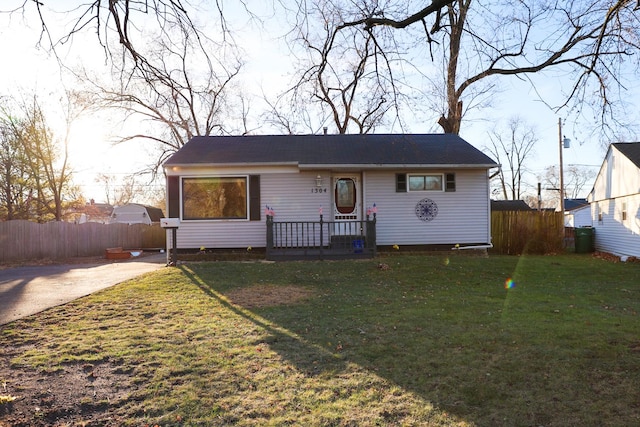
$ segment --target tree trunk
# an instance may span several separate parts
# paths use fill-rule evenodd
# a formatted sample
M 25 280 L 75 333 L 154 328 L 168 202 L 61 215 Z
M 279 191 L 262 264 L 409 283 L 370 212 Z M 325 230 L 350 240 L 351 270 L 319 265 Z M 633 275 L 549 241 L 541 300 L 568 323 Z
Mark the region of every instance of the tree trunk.
M 462 108 L 463 104 L 462 101 L 457 101 L 455 108 L 453 110 L 449 109 L 447 116 L 446 118 L 443 114 L 438 121 L 438 123 L 442 128 L 444 133 L 459 134 L 460 130 L 461 123 L 462 117 Z

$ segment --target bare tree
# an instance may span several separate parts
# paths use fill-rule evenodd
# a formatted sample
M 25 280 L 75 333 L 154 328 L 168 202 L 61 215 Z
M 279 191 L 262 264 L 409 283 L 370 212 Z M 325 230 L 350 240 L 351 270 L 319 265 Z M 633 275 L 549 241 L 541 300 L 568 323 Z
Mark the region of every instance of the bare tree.
M 241 100 L 241 90 L 233 84 L 242 67 L 230 30 L 225 20 L 221 1 L 208 5 L 181 0 L 155 0 L 142 2 L 99 0 L 81 2 L 74 8 L 54 11 L 41 2 L 22 0 L 10 12 L 17 13 L 32 8 L 36 8 L 41 25 L 40 43 L 56 52 L 57 47 L 93 31 L 111 66 L 112 74 L 108 80 L 84 71 L 78 73 L 79 80 L 91 87 L 87 93 L 100 94 L 91 100 L 94 108 L 116 108 L 124 112 L 125 120 L 143 122 L 133 134 L 118 135 L 117 143 L 134 140 L 151 142 L 157 152 L 148 169 L 155 174 L 159 165 L 193 136 L 202 135 L 247 132 L 248 120 L 242 115 L 247 114 L 248 105 Z M 200 12 L 208 14 L 208 32 L 215 34 L 218 41 L 212 40 L 190 17 Z M 61 34 L 55 34 L 51 23 L 61 13 L 74 24 Z M 206 6 L 209 10 L 199 9 Z
M 589 167 L 576 165 L 570 165 L 563 168 L 564 193 L 566 198 L 572 199 L 586 197 L 585 193 L 589 190 L 596 176 L 595 170 Z M 557 201 L 559 196 L 560 180 L 559 167 L 556 165 L 545 168 L 544 185 L 546 189 L 554 194 L 553 198 Z
M 402 81 L 402 70 L 384 64 L 398 51 L 421 44 L 427 47 L 432 58 L 437 54 L 445 57 L 444 65 L 446 102 L 438 122 L 445 132 L 458 133 L 465 112 L 497 86 L 496 77 L 517 76 L 533 81 L 532 75 L 552 69 L 572 77 L 572 84 L 565 88 L 562 99 L 545 100 L 555 109 L 566 108 L 578 115 L 586 114 L 586 110 L 597 108 L 600 123 L 615 125 L 625 116 L 616 114 L 616 108 L 624 99 L 624 82 L 634 79 L 637 68 L 627 64 L 636 60 L 640 37 L 636 0 L 588 0 L 561 2 L 546 0 L 431 0 L 417 5 L 407 0 L 385 2 L 325 0 L 318 8 L 316 2 L 297 0 L 297 9 L 289 9 L 291 2 L 280 0 L 281 4 L 297 17 L 300 40 L 305 40 L 306 29 L 315 24 L 325 28 L 324 41 L 315 40 L 306 47 L 321 56 L 299 76 L 299 83 L 313 84 L 316 100 L 325 104 L 323 111 L 341 132 L 347 120 L 360 131 L 374 128 L 368 125 L 387 114 L 400 91 L 393 89 L 393 82 Z M 148 43 L 142 35 L 145 28 L 152 26 L 160 33 L 159 39 L 171 40 L 171 33 L 180 32 L 199 43 L 204 37 L 192 19 L 202 5 L 186 0 L 155 0 L 142 2 L 99 0 L 80 1 L 77 7 L 64 11 L 74 24 L 63 35 L 55 36 L 49 26 L 51 14 L 41 1 L 15 0 L 14 13 L 32 8 L 37 11 L 41 25 L 41 43 L 55 47 L 91 30 L 110 59 L 123 58 L 152 80 L 155 73 L 164 71 L 143 47 Z M 347 52 L 347 43 L 370 65 L 375 51 L 374 66 L 382 92 L 363 87 L 364 80 L 375 82 L 366 71 L 357 81 L 343 78 L 348 74 L 337 71 L 339 52 Z M 221 1 L 216 1 L 212 7 L 219 17 L 215 24 L 224 38 L 232 39 Z M 389 36 L 389 28 L 407 35 L 401 45 L 384 42 Z M 362 100 L 364 92 L 372 94 L 369 104 L 365 103 L 355 109 L 353 99 Z M 275 103 L 279 112 L 292 107 L 290 98 Z M 352 98 L 354 88 L 360 90 L 360 95 Z M 395 97 L 381 95 L 389 90 Z M 320 15 L 311 13 L 319 10 L 327 11 Z M 358 64 L 354 63 L 353 72 L 358 73 Z M 625 79 L 624 67 L 631 70 Z
M 26 155 L 15 130 L 21 127 L 21 121 L 4 106 L 0 112 L 0 219 L 8 220 L 19 219 L 29 219 L 30 201 L 33 197 L 33 185 L 30 174 L 31 170 L 26 160 Z
M 102 186 L 104 193 L 104 200 L 106 204 L 114 206 L 121 206 L 130 203 L 134 199 L 136 194 L 142 191 L 142 186 L 136 181 L 135 176 L 130 175 L 120 179 L 114 175 L 102 173 L 95 178 L 96 183 Z
M 499 187 L 505 200 L 520 200 L 523 195 L 523 190 L 524 176 L 527 172 L 526 163 L 534 153 L 535 144 L 538 140 L 535 129 L 526 123 L 522 118 L 515 116 L 510 119 L 505 129 L 494 129 L 489 135 L 489 139 L 491 143 L 486 149 L 501 166 L 497 176 L 499 181 Z
M 15 218 L 18 211 L 21 218 L 42 221 L 51 219 L 62 220 L 66 203 L 74 202 L 67 197 L 73 193 L 72 174 L 68 161 L 68 143 L 69 125 L 65 135 L 62 139 L 57 138 L 47 124 L 44 112 L 36 95 L 15 109 L 13 114 L 10 109 L 2 109 L 2 138 L 3 146 L 10 150 L 10 160 L 2 162 L 3 178 L 3 198 L 8 219 Z
M 97 0 L 80 0 L 77 5 L 52 9 L 50 2 L 27 0 L 15 0 L 12 5 L 3 5 L 1 12 L 15 14 L 28 12 L 32 7 L 38 16 L 40 27 L 39 45 L 54 51 L 63 44 L 72 43 L 75 37 L 84 37 L 88 31 L 93 33 L 106 56 L 115 62 L 132 61 L 134 66 L 146 70 L 155 68 L 153 62 L 148 59 L 144 47 L 147 43 L 142 35 L 148 25 L 155 27 L 162 37 L 169 37 L 175 28 L 199 38 L 200 33 L 191 16 L 197 13 L 196 3 L 186 0 L 159 0 L 137 1 Z M 228 34 L 228 28 L 225 20 L 221 1 L 215 0 L 214 7 L 219 16 L 219 31 L 224 34 Z M 50 24 L 58 20 L 61 15 L 72 24 L 60 34 L 56 33 Z
M 398 61 L 398 55 L 389 49 L 380 49 L 381 37 L 375 40 L 369 29 L 351 27 L 340 32 L 334 31 L 348 13 L 340 1 L 325 0 L 306 3 L 304 13 L 298 13 L 288 38 L 291 49 L 297 61 L 297 67 L 294 72 L 295 81 L 291 89 L 282 94 L 277 102 L 267 101 L 271 108 L 270 121 L 291 134 L 298 132 L 301 124 L 315 134 L 322 126 L 338 133 L 369 133 L 382 124 L 387 113 L 391 110 L 398 112 L 401 94 L 393 75 L 393 63 Z
M 55 136 L 47 125 L 44 113 L 35 96 L 31 106 L 25 105 L 26 125 L 20 135 L 20 139 L 25 149 L 35 182 L 38 196 L 38 219 L 43 220 L 49 215 L 53 215 L 54 219 L 58 221 L 62 220 L 63 210 L 64 193 L 71 184 L 71 172 L 68 162 L 68 130 L 60 143 L 56 145 Z
M 115 86 L 99 83 L 99 78 L 91 77 L 83 79 L 94 85 L 89 90 L 95 93 L 98 99 L 95 106 L 99 108 L 117 109 L 124 112 L 127 119 L 135 119 L 149 126 L 138 128 L 138 132 L 118 137 L 118 143 L 136 140 L 149 140 L 158 151 L 148 169 L 154 174 L 166 158 L 195 136 L 217 134 L 241 133 L 246 131 L 246 123 L 243 119 L 246 112 L 241 90 L 234 82 L 242 67 L 242 63 L 235 54 L 232 46 L 202 37 L 194 38 L 188 32 L 178 31 L 170 38 L 156 38 L 152 48 L 145 52 L 146 62 L 153 65 L 144 69 L 139 67 L 127 68 L 123 63 L 114 76 Z M 227 49 L 232 54 L 226 55 Z M 238 111 L 238 104 L 243 108 Z
M 621 67 L 639 51 L 640 27 L 635 10 L 639 7 L 636 0 L 591 0 L 563 2 L 508 0 L 464 0 L 442 1 L 434 0 L 427 6 L 411 14 L 410 2 L 390 2 L 372 10 L 362 7 L 362 14 L 336 27 L 336 32 L 356 25 L 370 30 L 380 26 L 404 29 L 416 26 L 422 29 L 422 37 L 434 52 L 441 48 L 446 58 L 446 109 L 438 122 L 445 132 L 458 133 L 464 112 L 463 101 L 472 96 L 467 93 L 481 82 L 499 76 L 527 76 L 553 68 L 573 75 L 573 83 L 567 90 L 557 108 L 574 107 L 576 114 L 582 113 L 578 105 L 590 104 L 599 109 L 601 123 L 615 122 L 620 119 L 614 114 L 615 92 L 623 84 Z M 427 24 L 426 17 L 433 17 L 432 25 Z

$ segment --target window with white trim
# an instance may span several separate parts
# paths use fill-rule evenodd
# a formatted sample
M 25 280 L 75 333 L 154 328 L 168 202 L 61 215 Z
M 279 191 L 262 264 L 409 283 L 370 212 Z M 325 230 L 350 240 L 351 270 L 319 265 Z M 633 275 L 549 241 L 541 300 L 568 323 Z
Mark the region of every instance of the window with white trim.
M 395 175 L 396 192 L 419 191 L 435 191 L 456 192 L 456 173 L 434 174 L 409 174 L 399 173 Z
M 443 183 L 443 174 L 423 174 L 419 175 L 408 175 L 408 191 L 443 191 L 444 188 Z

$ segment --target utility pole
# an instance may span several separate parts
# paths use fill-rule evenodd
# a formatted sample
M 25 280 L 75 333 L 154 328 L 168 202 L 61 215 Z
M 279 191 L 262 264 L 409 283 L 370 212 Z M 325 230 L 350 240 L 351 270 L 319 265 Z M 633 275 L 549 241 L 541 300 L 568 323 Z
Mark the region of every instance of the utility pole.
M 538 191 L 537 196 L 537 210 L 540 211 L 541 209 L 541 204 L 542 200 L 541 193 L 541 184 L 539 181 L 537 187 Z
M 560 210 L 562 214 L 562 220 L 564 225 L 564 216 L 565 210 L 564 197 L 565 199 L 564 190 L 563 162 L 563 140 L 562 129 L 561 118 L 558 119 L 559 151 L 559 159 L 560 189 Z

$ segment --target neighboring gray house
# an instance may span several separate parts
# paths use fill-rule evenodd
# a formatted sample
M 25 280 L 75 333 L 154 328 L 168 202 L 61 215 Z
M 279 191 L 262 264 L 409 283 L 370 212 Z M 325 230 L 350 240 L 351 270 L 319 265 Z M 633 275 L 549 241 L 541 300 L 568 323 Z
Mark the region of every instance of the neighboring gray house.
M 118 223 L 135 224 L 140 223 L 149 225 L 160 222 L 160 218 L 165 217 L 161 209 L 146 205 L 133 203 L 114 207 L 111 216 L 111 223 Z
M 494 161 L 458 136 L 450 134 L 392 135 L 307 135 L 194 137 L 163 164 L 167 182 L 167 216 L 180 219 L 176 246 L 181 249 L 205 247 L 210 248 L 225 248 L 266 247 L 265 210 L 275 212 L 275 221 L 317 221 L 321 211 L 325 220 L 344 221 L 364 219 L 367 213 L 377 210 L 377 245 L 487 245 L 491 244 L 489 182 L 489 170 L 498 166 Z
M 588 197 L 591 207 L 592 224 L 595 229 L 595 246 L 597 250 L 621 256 L 629 256 L 640 257 L 640 143 L 615 143 L 610 145 L 593 187 Z

